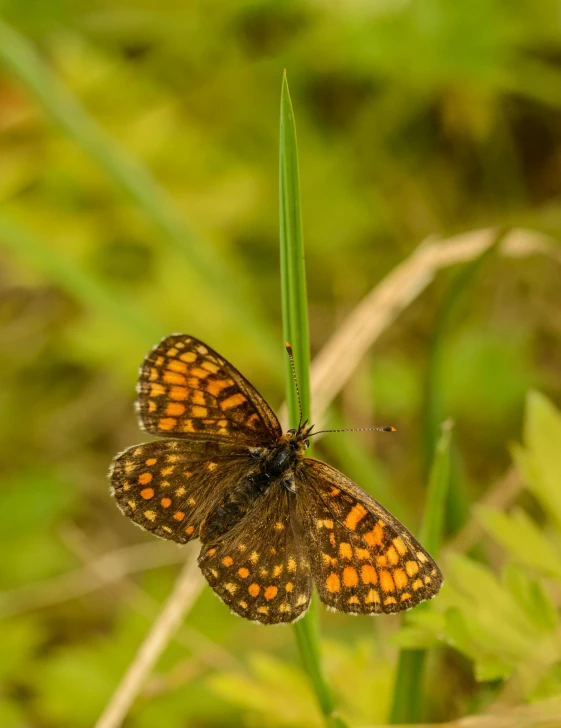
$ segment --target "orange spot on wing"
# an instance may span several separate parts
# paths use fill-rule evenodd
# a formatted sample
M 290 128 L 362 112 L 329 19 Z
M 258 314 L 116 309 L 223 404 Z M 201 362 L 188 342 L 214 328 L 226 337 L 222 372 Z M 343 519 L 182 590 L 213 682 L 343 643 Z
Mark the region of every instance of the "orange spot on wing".
M 376 570 L 373 566 L 369 565 L 363 565 L 361 569 L 361 577 L 364 584 L 372 583 L 375 584 L 378 580 L 378 576 Z
M 190 371 L 186 363 L 177 360 L 173 360 L 168 362 L 167 367 L 167 371 L 175 372 L 182 374 L 186 374 Z
M 163 375 L 163 380 L 167 383 L 171 385 L 186 385 L 186 378 L 180 373 L 172 371 L 166 370 Z
M 356 548 L 355 551 L 356 557 L 360 560 L 369 560 L 370 558 L 370 553 L 368 549 Z
M 172 501 L 168 498 L 163 498 L 162 497 L 161 502 L 162 507 L 166 508 L 170 506 Z
M 210 372 L 198 367 L 195 367 L 190 370 L 190 374 L 195 377 L 199 379 L 204 379 L 209 376 Z
M 195 529 L 194 530 L 194 526 L 187 526 L 189 527 L 185 528 L 185 533 L 188 535 L 192 535 Z
M 138 478 L 138 482 L 142 485 L 146 485 L 152 481 L 153 477 L 152 473 L 146 472 L 141 474 Z
M 216 397 L 221 393 L 223 389 L 228 388 L 234 385 L 233 380 L 229 379 L 217 379 L 215 380 L 211 380 L 207 383 L 206 388 L 206 392 Z
M 239 569 L 237 573 L 242 578 L 247 578 L 249 574 L 250 573 L 248 569 L 244 567 L 243 567 Z
M 257 583 L 253 583 L 248 587 L 248 591 L 251 596 L 256 597 L 260 592 L 260 587 Z
M 403 592 L 400 597 L 400 601 L 404 601 L 411 598 L 411 594 L 408 592 Z
M 350 543 L 344 542 L 339 543 L 339 554 L 341 558 L 345 558 L 351 561 L 352 557 L 352 548 Z
M 387 551 L 386 555 L 391 565 L 395 565 L 399 563 L 399 557 L 396 550 L 394 546 L 390 546 Z
M 230 409 L 238 406 L 242 404 L 247 401 L 246 397 L 242 393 L 237 393 L 220 402 L 220 406 L 222 410 Z
M 291 592 L 293 591 L 293 584 L 292 582 L 288 582 L 285 586 L 285 590 L 290 593 Z
M 157 407 L 156 403 L 152 400 L 149 400 L 148 403 L 148 409 L 149 413 L 152 413 L 156 411 Z
M 183 352 L 179 357 L 179 359 L 185 362 L 190 363 L 194 362 L 196 360 L 197 356 L 194 352 Z
M 196 418 L 203 418 L 207 417 L 208 412 L 206 407 L 198 406 L 193 406 L 191 409 L 191 415 Z
M 397 537 L 393 539 L 393 543 L 396 549 L 400 555 L 404 555 L 407 551 L 408 550 L 400 536 Z
M 405 572 L 401 569 L 395 569 L 393 573 L 393 578 L 396 585 L 398 589 L 402 589 L 406 586 L 408 582 L 408 578 Z
M 366 595 L 365 602 L 367 604 L 376 603 L 380 603 L 380 597 L 377 589 L 370 589 L 367 596 Z
M 163 385 L 159 383 L 152 383 L 151 388 L 149 396 L 152 397 L 156 397 L 161 396 L 165 393 L 165 389 Z
M 158 426 L 160 429 L 165 431 L 173 429 L 177 425 L 177 420 L 171 417 L 166 418 L 161 418 L 158 422 Z
M 336 573 L 332 572 L 327 578 L 325 583 L 328 590 L 332 593 L 340 591 L 341 586 L 339 577 Z
M 405 566 L 408 576 L 412 577 L 416 575 L 418 573 L 419 569 L 418 564 L 414 561 L 410 560 L 405 563 Z
M 278 589 L 276 586 L 272 585 L 266 588 L 264 594 L 265 599 L 268 601 L 272 600 L 277 594 L 278 593 Z
M 384 592 L 391 592 L 395 591 L 395 585 L 391 573 L 382 569 L 379 573 L 379 578 L 381 587 Z
M 181 416 L 185 411 L 185 407 L 183 404 L 176 402 L 169 402 L 166 408 L 165 414 L 170 415 L 177 416 Z
M 194 433 L 195 431 L 191 419 L 187 419 L 182 421 L 182 424 L 181 431 L 187 433 Z
M 358 523 L 367 515 L 367 511 L 361 503 L 357 503 L 351 510 L 348 514 L 343 523 L 350 531 L 355 531 Z
M 156 464 L 157 460 L 156 458 L 150 458 L 146 460 L 145 463 L 147 466 L 151 466 L 155 464 Z
M 384 601 L 384 605 L 397 604 L 396 598 L 392 596 L 388 596 Z
M 416 591 L 421 588 L 423 587 L 423 583 L 421 579 L 418 579 L 414 581 L 412 585 L 413 590 Z
M 348 604 L 358 605 L 360 604 L 360 600 L 359 599 L 356 595 L 352 595 L 347 601 Z
M 153 488 L 144 488 L 144 489 L 140 491 L 140 493 L 141 497 L 147 500 L 152 498 L 154 496 L 154 492 Z
M 193 390 L 191 398 L 192 403 L 196 405 L 205 406 L 206 402 L 204 393 L 199 390 Z
M 178 521 L 182 521 L 185 517 L 185 513 L 180 511 L 178 511 L 174 513 L 174 519 Z
M 370 547 L 382 545 L 384 537 L 383 528 L 377 523 L 375 527 L 370 531 L 362 535 L 367 543 Z
M 179 401 L 184 401 L 188 399 L 188 390 L 186 387 L 178 386 L 171 387 L 169 395 L 171 399 Z
M 346 587 L 350 587 L 354 586 L 358 584 L 359 578 L 357 572 L 355 568 L 351 566 L 346 566 L 343 572 L 343 582 Z
M 202 368 L 205 369 L 214 374 L 218 372 L 220 368 L 219 366 L 207 360 L 208 361 L 204 361 L 201 365 Z

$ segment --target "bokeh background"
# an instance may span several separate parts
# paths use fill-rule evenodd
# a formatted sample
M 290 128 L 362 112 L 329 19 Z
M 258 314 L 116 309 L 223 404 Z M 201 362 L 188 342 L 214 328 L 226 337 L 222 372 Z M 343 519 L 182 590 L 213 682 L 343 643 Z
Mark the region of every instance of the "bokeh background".
M 539 702 L 561 694 L 561 415 L 561 261 L 561 4 L 556 0 L 473 0 L 465 2 L 395 0 L 208 2 L 153 0 L 1 0 L 0 5 L 0 439 L 2 478 L 0 489 L 0 726 L 41 728 L 77 728 L 94 724 L 172 587 L 180 562 L 197 552 L 157 541 L 122 517 L 109 496 L 106 474 L 113 455 L 142 438 L 133 410 L 136 371 L 146 352 L 165 334 L 180 330 L 202 338 L 238 366 L 276 408 L 285 398 L 278 245 L 278 121 L 282 72 L 286 67 L 297 120 L 313 356 L 343 324 L 360 301 L 424 241 L 489 228 L 524 228 L 546 247 L 516 258 L 501 255 L 500 243 L 470 262 L 434 273 L 434 279 L 378 338 L 329 409 L 328 422 L 350 426 L 396 425 L 397 435 L 346 434 L 324 437 L 317 454 L 344 470 L 418 532 L 440 422 L 452 417 L 451 476 L 442 561 L 447 580 L 442 596 L 404 625 L 399 618 L 353 618 L 320 611 L 324 665 L 341 710 L 353 727 L 385 723 L 390 709 L 400 647 L 428 647 L 426 719 L 441 720 Z M 321 720 L 289 628 L 261 628 L 235 617 L 205 588 L 128 716 L 127 726 L 320 726 Z

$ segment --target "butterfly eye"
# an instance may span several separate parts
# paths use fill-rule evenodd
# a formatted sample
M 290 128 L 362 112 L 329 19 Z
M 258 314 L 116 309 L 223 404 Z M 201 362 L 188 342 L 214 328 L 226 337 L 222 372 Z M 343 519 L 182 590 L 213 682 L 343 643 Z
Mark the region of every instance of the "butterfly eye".
M 309 448 L 310 444 L 308 439 L 306 439 L 303 444 L 304 444 L 304 448 L 307 449 Z
M 291 434 L 292 435 L 296 434 L 297 430 L 295 429 L 289 429 L 287 432 L 287 434 Z

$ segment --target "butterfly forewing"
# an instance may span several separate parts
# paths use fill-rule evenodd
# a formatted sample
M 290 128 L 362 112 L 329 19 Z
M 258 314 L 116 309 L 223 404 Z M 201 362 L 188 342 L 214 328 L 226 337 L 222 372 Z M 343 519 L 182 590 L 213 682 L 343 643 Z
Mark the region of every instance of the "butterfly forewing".
M 186 438 L 244 442 L 249 444 L 274 441 L 283 434 L 277 418 L 265 401 L 253 387 L 235 368 L 208 346 L 193 337 L 177 334 L 165 338 L 147 356 L 140 370 L 138 409 L 141 422 L 145 430 L 151 434 Z
M 329 606 L 338 610 L 353 613 L 389 613 L 407 609 L 436 595 L 442 583 L 442 575 L 431 557 L 406 528 L 376 501 L 340 472 L 323 462 L 306 457 L 297 470 L 299 476 L 298 505 L 306 524 L 310 540 L 310 556 L 315 584 L 321 599 Z
M 248 466 L 248 455 L 244 457 L 227 446 L 212 441 L 187 444 L 182 440 L 165 440 L 134 446 L 121 453 L 114 461 L 110 476 L 114 496 L 121 511 L 139 525 L 161 537 L 180 543 L 185 543 L 199 536 L 200 525 L 228 487 L 235 483 L 242 477 Z
M 252 512 L 248 513 L 240 523 L 214 544 L 203 545 L 199 559 L 199 564 L 205 577 L 218 596 L 237 614 L 248 619 L 266 624 L 271 624 L 295 621 L 307 610 L 311 596 L 312 582 L 309 558 L 304 548 L 305 540 L 297 514 L 292 511 L 294 502 L 287 490 L 271 488 L 256 504 Z

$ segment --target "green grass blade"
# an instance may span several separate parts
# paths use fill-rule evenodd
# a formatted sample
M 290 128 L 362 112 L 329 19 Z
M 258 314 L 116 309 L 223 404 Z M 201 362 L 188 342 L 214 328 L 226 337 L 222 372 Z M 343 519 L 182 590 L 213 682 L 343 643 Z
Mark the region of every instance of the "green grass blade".
M 286 75 L 283 79 L 281 99 L 280 138 L 280 243 L 283 327 L 286 340 L 292 345 L 301 395 L 303 418 L 309 418 L 311 409 L 309 364 L 310 358 L 305 269 L 299 182 L 296 130 Z M 345 728 L 345 723 L 336 715 L 332 696 L 322 671 L 319 645 L 316 606 L 313 601 L 307 614 L 293 626 L 302 661 L 310 679 L 327 726 L 331 728 Z M 297 427 L 299 419 L 299 409 L 289 360 L 286 356 L 287 401 L 291 426 Z
M 292 345 L 300 390 L 304 420 L 310 418 L 310 355 L 307 304 L 307 295 L 300 196 L 296 129 L 286 76 L 284 74 L 281 99 L 280 140 L 280 226 L 281 284 L 283 327 L 285 338 Z M 289 360 L 286 356 L 287 398 L 291 427 L 297 427 L 299 418 L 298 406 L 291 368 Z
M 446 505 L 448 494 L 450 479 L 451 454 L 450 449 L 451 445 L 452 423 L 448 421 L 442 425 L 441 435 L 437 442 L 430 475 L 425 508 L 425 517 L 420 533 L 420 540 L 430 554 L 434 556 L 439 552 L 443 537 Z
M 443 537 L 444 519 L 450 480 L 450 463 L 451 423 L 445 423 L 442 428 L 442 433 L 437 443 L 430 474 L 426 503 L 426 513 L 419 539 L 433 557 L 437 556 Z M 411 723 L 420 722 L 423 718 L 424 698 L 423 689 L 424 666 L 426 658 L 426 650 L 401 650 L 399 657 L 392 703 L 389 720 L 390 724 Z M 427 604 L 421 604 L 416 609 L 426 608 Z
M 181 218 L 173 201 L 151 175 L 149 171 L 126 153 L 96 122 L 47 67 L 29 42 L 0 18 L 0 60 L 19 78 L 41 103 L 48 113 L 91 158 L 141 206 L 146 214 L 184 256 L 188 262 L 214 292 L 215 297 L 219 292 L 225 304 L 224 309 L 236 317 L 236 325 L 255 331 L 268 346 L 270 351 L 274 351 L 269 328 L 262 319 L 259 308 L 253 305 L 250 286 L 240 283 L 246 278 L 233 260 L 224 261 L 207 242 L 200 239 Z

